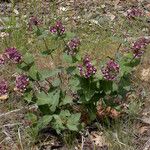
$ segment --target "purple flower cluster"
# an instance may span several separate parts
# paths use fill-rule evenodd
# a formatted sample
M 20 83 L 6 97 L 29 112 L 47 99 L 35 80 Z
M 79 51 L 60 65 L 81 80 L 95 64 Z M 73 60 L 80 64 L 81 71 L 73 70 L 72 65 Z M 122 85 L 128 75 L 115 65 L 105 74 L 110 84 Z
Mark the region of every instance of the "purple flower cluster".
M 63 35 L 65 31 L 65 27 L 63 26 L 61 21 L 57 21 L 55 25 L 50 28 L 50 32 L 53 33 L 57 33 L 59 35 Z
M 6 95 L 8 92 L 8 86 L 7 81 L 3 80 L 2 80 L 0 82 L 0 96 Z
M 129 19 L 133 19 L 133 18 L 142 16 L 142 11 L 140 9 L 136 8 L 132 8 L 128 10 L 127 11 L 127 16 Z
M 16 77 L 16 81 L 15 82 L 16 84 L 15 91 L 24 92 L 25 91 L 27 86 L 28 86 L 29 82 L 29 78 L 25 75 L 19 75 L 17 76 Z
M 119 68 L 120 68 L 118 63 L 117 63 L 113 60 L 109 60 L 106 64 L 106 65 L 104 68 L 103 66 L 101 70 L 103 75 L 103 76 L 106 80 L 110 80 L 111 81 L 116 79 L 119 73 Z
M 97 71 L 97 69 L 93 66 L 89 57 L 89 56 L 86 55 L 83 60 L 83 65 L 79 64 L 81 65 L 78 65 L 79 70 L 80 74 L 80 76 L 85 76 L 83 77 L 88 78 L 95 74 Z
M 67 54 L 70 55 L 75 55 L 77 53 L 77 49 L 80 44 L 80 40 L 77 38 L 73 38 L 72 40 L 68 42 L 67 46 L 68 46 Z
M 15 63 L 19 63 L 20 62 L 22 57 L 20 53 L 18 52 L 16 48 L 8 48 L 5 50 L 5 54 L 7 58 L 11 60 Z
M 145 38 L 141 38 L 139 39 L 135 42 L 133 44 L 131 48 L 134 56 L 136 58 L 140 58 L 144 52 L 144 50 L 142 49 L 146 48 L 146 47 L 150 42 L 150 40 Z

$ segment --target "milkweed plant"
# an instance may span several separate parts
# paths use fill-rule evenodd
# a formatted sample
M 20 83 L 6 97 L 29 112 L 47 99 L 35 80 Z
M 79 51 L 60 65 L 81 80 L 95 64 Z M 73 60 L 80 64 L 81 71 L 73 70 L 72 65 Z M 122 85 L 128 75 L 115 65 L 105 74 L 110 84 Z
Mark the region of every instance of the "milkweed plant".
M 127 92 L 130 92 L 130 76 L 133 71 L 134 67 L 140 63 L 140 59 L 145 51 L 146 47 L 150 43 L 149 39 L 143 37 L 133 42 L 130 46 L 128 51 L 125 51 L 120 54 L 119 58 L 113 58 L 107 57 L 105 62 L 102 66 L 97 60 L 93 60 L 91 55 L 87 53 L 83 56 L 79 53 L 82 42 L 79 37 L 74 36 L 70 38 L 69 34 L 60 20 L 56 21 L 49 29 L 49 31 L 46 35 L 42 27 L 42 22 L 36 17 L 32 16 L 29 21 L 29 30 L 43 41 L 46 47 L 46 50 L 41 52 L 41 57 L 46 55 L 51 58 L 51 61 L 55 62 L 55 58 L 52 53 L 57 50 L 47 46 L 45 38 L 47 35 L 59 43 L 61 41 L 63 44 L 63 50 L 62 58 L 65 65 L 55 66 L 54 69 L 50 68 L 41 70 L 36 66 L 33 54 L 26 52 L 25 54 L 21 54 L 17 48 L 11 47 L 6 48 L 0 55 L 0 66 L 3 67 L 7 64 L 16 64 L 18 72 L 14 76 L 13 90 L 22 96 L 27 103 L 32 104 L 36 104 L 40 113 L 40 116 L 36 117 L 36 121 L 30 125 L 39 131 L 48 126 L 56 130 L 58 134 L 64 131 L 69 130 L 74 132 L 82 129 L 86 124 L 82 120 L 82 112 L 86 112 L 88 119 L 88 123 L 89 123 L 95 120 L 97 116 L 97 106 L 99 101 L 104 108 L 109 106 L 121 112 L 122 110 L 120 103 L 116 102 L 117 98 L 120 102 L 125 101 Z M 9 81 L 2 79 L 0 81 L 0 97 L 6 99 L 9 97 L 10 89 Z M 129 11 L 127 16 L 130 20 L 142 14 L 138 10 L 134 9 Z

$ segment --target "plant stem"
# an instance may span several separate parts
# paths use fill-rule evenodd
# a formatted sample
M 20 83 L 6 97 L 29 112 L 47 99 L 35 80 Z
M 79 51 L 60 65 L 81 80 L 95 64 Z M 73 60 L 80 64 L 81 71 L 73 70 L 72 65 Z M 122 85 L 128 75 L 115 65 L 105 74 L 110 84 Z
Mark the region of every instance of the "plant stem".
M 135 55 L 130 61 L 130 63 L 135 59 L 137 55 Z
M 117 49 L 117 53 L 118 53 L 122 45 L 122 43 L 120 43 Z
M 36 81 L 37 84 L 42 91 L 46 94 L 48 94 L 44 87 L 41 86 L 39 82 L 40 81 Z
M 47 51 L 49 51 L 49 49 L 45 39 L 43 37 L 43 41 L 45 45 Z M 51 52 L 50 55 L 53 61 L 53 56 Z
M 45 45 L 46 50 L 49 51 L 49 49 L 46 41 L 44 37 L 43 36 L 43 41 Z M 53 57 L 51 52 L 50 55 L 53 61 Z M 40 28 L 37 26 L 36 25 L 37 29 L 38 30 L 40 31 Z

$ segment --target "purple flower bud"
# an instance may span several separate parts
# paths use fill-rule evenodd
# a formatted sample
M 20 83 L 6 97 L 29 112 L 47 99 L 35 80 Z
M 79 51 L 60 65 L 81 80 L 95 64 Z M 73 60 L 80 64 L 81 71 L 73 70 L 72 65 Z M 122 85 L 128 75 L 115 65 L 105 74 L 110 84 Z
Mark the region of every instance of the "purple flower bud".
M 73 38 L 72 40 L 68 42 L 67 46 L 68 46 L 67 54 L 70 55 L 75 55 L 77 53 L 77 49 L 80 44 L 80 40 L 77 38 Z
M 84 65 L 88 64 L 90 61 L 89 55 L 88 57 L 87 55 L 85 56 L 83 61 Z
M 78 65 L 79 70 L 81 77 L 83 74 L 83 66 L 82 65 Z
M 135 19 L 133 18 L 138 17 L 142 16 L 142 11 L 140 9 L 136 8 L 132 8 L 128 10 L 127 11 L 127 17 L 130 19 Z
M 70 49 L 76 49 L 80 44 L 80 40 L 76 38 L 73 38 L 69 43 L 68 41 L 68 45 Z
M 25 75 L 20 75 L 16 76 L 16 82 L 15 80 L 16 85 L 15 90 L 20 92 L 24 92 L 25 91 L 27 86 L 28 86 L 29 82 L 29 78 Z
M 133 54 L 135 58 L 140 58 L 144 53 L 144 51 L 142 50 L 135 50 L 134 49 Z
M 50 32 L 55 33 L 57 32 L 57 29 L 55 27 L 51 27 L 50 30 Z
M 61 33 L 62 35 L 65 31 L 65 28 L 63 27 L 62 26 Z
M 93 71 L 92 69 L 93 73 L 94 75 L 97 71 L 97 69 L 93 67 Z
M 63 35 L 65 31 L 65 30 L 64 26 L 63 26 L 61 21 L 57 21 L 55 25 L 50 28 L 50 32 L 53 33 L 55 33 L 59 35 Z
M 119 73 L 119 67 L 120 69 L 119 65 L 120 64 L 118 64 L 113 60 L 109 60 L 106 64 L 106 66 L 101 68 L 101 73 L 102 71 L 103 77 L 107 80 L 115 80 L 117 77 Z
M 8 81 L 2 80 L 0 82 L 0 96 L 8 94 L 8 86 L 7 82 Z
M 92 68 L 92 66 L 91 62 L 87 61 L 85 64 L 86 67 L 88 68 Z
M 78 65 L 79 71 L 80 72 L 80 76 L 85 76 L 83 77 L 88 78 L 95 74 L 97 71 L 97 69 L 93 66 L 89 57 L 90 56 L 85 56 L 83 60 L 83 65 Z
M 7 58 L 11 60 L 15 63 L 19 63 L 20 62 L 22 57 L 20 53 L 18 52 L 16 48 L 7 48 L 5 51 L 5 56 L 6 54 Z
M 139 39 L 135 42 L 133 44 L 131 48 L 134 56 L 135 58 L 139 58 L 143 55 L 144 51 L 143 49 L 147 47 L 146 46 L 150 43 L 150 40 L 145 38 L 141 38 Z

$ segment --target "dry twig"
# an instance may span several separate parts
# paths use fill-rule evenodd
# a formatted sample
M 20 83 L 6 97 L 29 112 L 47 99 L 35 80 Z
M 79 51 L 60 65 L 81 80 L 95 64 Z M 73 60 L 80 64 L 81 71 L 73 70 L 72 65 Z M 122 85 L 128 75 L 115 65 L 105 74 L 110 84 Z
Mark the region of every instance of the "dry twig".
M 37 105 L 33 105 L 29 107 L 28 106 L 26 107 L 22 107 L 19 109 L 17 109 L 10 111 L 9 112 L 0 114 L 0 118 L 5 117 L 9 115 L 14 113 L 18 113 L 19 111 L 28 110 L 37 109 Z
M 150 138 L 144 145 L 144 146 L 143 150 L 149 150 L 150 146 Z

